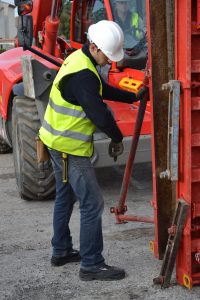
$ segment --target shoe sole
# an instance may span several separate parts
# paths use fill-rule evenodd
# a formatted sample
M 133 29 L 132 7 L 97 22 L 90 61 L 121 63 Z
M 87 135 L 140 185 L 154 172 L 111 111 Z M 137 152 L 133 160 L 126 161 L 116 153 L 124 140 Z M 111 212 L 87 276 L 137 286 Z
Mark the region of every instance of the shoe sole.
M 94 274 L 79 274 L 79 278 L 83 281 L 91 281 L 95 280 L 102 281 L 111 281 L 120 280 L 125 278 L 125 274 L 123 273 L 117 275 L 116 276 L 110 277 L 99 277 L 98 275 Z

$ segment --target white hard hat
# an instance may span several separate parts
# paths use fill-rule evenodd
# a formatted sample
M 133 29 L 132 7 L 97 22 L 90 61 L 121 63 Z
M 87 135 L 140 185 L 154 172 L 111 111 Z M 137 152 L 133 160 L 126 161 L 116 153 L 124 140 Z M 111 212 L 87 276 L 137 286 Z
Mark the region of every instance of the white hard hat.
M 118 24 L 112 21 L 104 20 L 102 20 L 95 24 L 92 24 L 88 29 L 88 37 L 89 41 L 95 44 L 111 61 L 117 62 L 121 60 L 123 58 L 124 54 L 123 47 L 124 39 L 124 35 L 122 30 Z

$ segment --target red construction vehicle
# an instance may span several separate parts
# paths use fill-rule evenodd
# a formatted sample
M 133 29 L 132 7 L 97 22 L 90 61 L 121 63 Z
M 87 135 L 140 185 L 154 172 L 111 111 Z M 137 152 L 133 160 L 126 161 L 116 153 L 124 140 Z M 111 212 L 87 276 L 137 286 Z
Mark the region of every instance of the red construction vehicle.
M 62 5 L 62 0 L 43 1 L 39 0 L 15 0 L 15 4 L 18 8 L 19 22 L 17 42 L 19 46 L 0 55 L 0 153 L 7 152 L 12 146 L 18 188 L 22 198 L 39 200 L 53 198 L 54 194 L 54 178 L 50 161 L 39 165 L 36 160 L 36 151 L 35 138 L 39 129 L 48 100 L 49 92 L 53 81 L 59 68 L 66 56 L 82 46 L 87 40 L 86 33 L 89 25 L 103 19 L 114 20 L 115 1 L 89 0 L 75 0 L 71 2 L 70 40 L 68 41 L 58 35 Z M 144 76 L 144 71 L 140 70 L 145 68 L 147 57 L 147 48 L 145 44 L 145 32 L 140 41 L 125 35 L 125 58 L 118 64 L 114 63 L 99 70 L 103 78 L 113 85 L 134 91 L 141 87 Z M 117 163 L 123 165 L 126 161 L 139 104 L 134 105 L 120 104 L 109 101 L 107 103 L 112 111 L 124 136 L 125 151 Z M 148 104 L 142 129 L 137 156 L 137 162 L 151 161 L 151 152 L 150 133 L 151 129 L 150 108 Z M 113 160 L 107 155 L 109 138 L 101 132 L 97 132 L 94 136 L 95 144 L 95 150 L 92 160 L 96 167 L 114 165 Z M 135 1 L 139 17 L 145 21 L 145 1 Z M 129 55 L 133 49 L 138 49 L 139 44 L 139 51 L 133 55 Z

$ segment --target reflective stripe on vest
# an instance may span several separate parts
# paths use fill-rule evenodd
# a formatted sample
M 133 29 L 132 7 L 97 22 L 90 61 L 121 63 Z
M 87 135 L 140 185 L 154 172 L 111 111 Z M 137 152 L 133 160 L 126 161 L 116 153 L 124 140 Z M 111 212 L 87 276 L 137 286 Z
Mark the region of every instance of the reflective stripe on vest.
M 132 25 L 135 31 L 136 38 L 138 38 L 139 40 L 140 36 L 139 23 L 139 17 L 138 13 L 135 13 L 135 11 L 132 15 L 132 20 L 131 18 Z
M 74 116 L 78 118 L 85 118 L 89 119 L 86 116 L 85 112 L 83 111 L 81 111 L 77 110 L 77 111 L 71 108 L 64 107 L 57 105 L 50 99 L 49 100 L 49 104 L 53 109 L 55 112 L 65 115 Z
M 90 157 L 93 153 L 93 134 L 96 128 L 92 121 L 87 117 L 81 106 L 74 105 L 62 98 L 61 91 L 60 93 L 59 85 L 63 77 L 80 71 L 86 69 L 90 70 L 98 77 L 100 84 L 99 94 L 102 96 L 102 84 L 98 73 L 95 67 L 87 56 L 80 49 L 71 54 L 64 62 L 57 75 L 53 83 L 50 95 L 50 99 L 46 110 L 43 123 L 39 133 L 41 140 L 50 148 L 63 152 L 75 155 Z
M 71 138 L 77 138 L 75 139 L 87 142 L 91 142 L 92 138 L 93 137 L 83 134 L 73 131 L 68 130 L 64 131 L 59 131 L 51 127 L 52 126 L 45 121 L 47 120 L 44 120 L 42 125 L 46 130 L 50 132 L 55 136 L 61 136 Z

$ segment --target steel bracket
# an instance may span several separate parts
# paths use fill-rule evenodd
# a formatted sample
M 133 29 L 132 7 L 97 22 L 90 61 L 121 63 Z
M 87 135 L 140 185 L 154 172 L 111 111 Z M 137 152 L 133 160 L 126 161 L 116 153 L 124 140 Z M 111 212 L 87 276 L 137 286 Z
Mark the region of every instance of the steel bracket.
M 179 122 L 180 100 L 180 81 L 175 80 L 171 80 L 167 83 L 162 85 L 162 89 L 165 90 L 169 90 L 169 94 L 168 115 L 168 130 L 167 153 L 167 169 L 161 172 L 160 174 L 160 178 L 163 179 L 167 178 L 168 179 L 172 181 L 177 181 L 178 179 L 178 155 L 179 133 Z
M 189 206 L 183 199 L 179 199 L 177 203 L 177 205 L 175 213 L 173 219 L 172 225 L 169 231 L 169 235 L 167 244 L 164 257 L 163 262 L 159 276 L 153 279 L 153 283 L 156 284 L 160 284 L 162 288 L 166 288 L 169 287 L 172 274 L 176 258 L 177 252 L 178 251 L 181 238 L 183 231 L 186 218 Z

